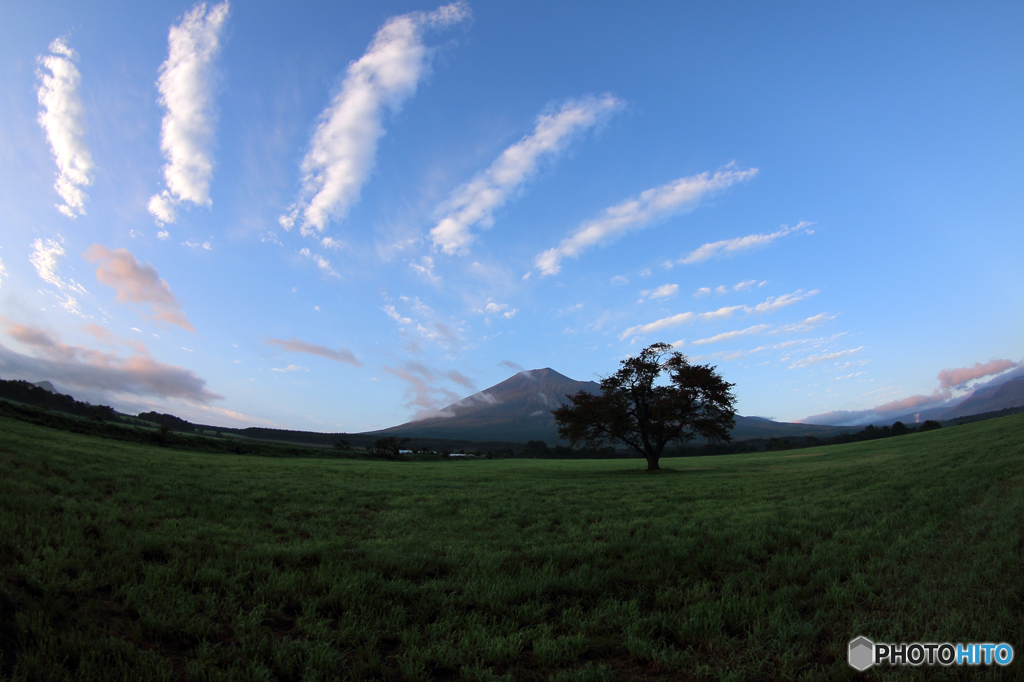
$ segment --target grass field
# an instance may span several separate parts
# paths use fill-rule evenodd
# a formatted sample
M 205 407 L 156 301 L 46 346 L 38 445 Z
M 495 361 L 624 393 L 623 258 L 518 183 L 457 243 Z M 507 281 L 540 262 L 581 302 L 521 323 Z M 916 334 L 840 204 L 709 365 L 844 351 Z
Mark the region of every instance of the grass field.
M 663 471 L 647 475 L 644 460 L 391 462 L 276 458 L 184 452 L 88 437 L 0 418 L 0 676 L 6 679 L 157 680 L 446 680 L 907 679 L 1018 678 L 1024 669 L 1024 414 L 990 421 L 878 441 L 789 452 L 662 460 Z M 1018 655 L 1008 668 L 874 668 L 861 677 L 846 665 L 846 643 L 859 634 L 880 642 L 1009 642 Z

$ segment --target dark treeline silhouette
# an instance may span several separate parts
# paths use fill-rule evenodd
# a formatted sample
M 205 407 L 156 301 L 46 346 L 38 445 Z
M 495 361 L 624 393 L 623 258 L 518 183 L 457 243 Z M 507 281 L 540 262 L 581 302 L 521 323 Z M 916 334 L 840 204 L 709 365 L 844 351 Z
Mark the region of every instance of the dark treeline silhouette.
M 928 420 L 915 427 L 906 425 L 899 421 L 890 426 L 877 427 L 870 424 L 860 431 L 844 433 L 828 438 L 818 438 L 814 436 L 788 439 L 770 438 L 766 444 L 765 451 L 776 451 L 873 440 L 904 435 L 917 432 L 924 432 L 942 428 L 939 422 L 932 420 Z
M 58 393 L 54 393 L 23 380 L 0 380 L 0 397 L 10 400 L 78 416 L 105 419 L 115 419 L 117 414 L 112 407 L 104 405 L 92 405 L 87 402 L 81 402 L 68 395 Z

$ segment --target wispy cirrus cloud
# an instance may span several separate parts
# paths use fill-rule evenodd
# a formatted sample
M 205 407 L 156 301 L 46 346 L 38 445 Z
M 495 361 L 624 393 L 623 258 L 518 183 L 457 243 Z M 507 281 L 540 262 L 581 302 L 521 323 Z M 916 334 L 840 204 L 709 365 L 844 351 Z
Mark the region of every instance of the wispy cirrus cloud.
M 123 303 L 149 304 L 152 313 L 148 318 L 168 323 L 179 327 L 187 331 L 195 332 L 194 328 L 184 315 L 180 302 L 172 292 L 167 282 L 160 278 L 155 268 L 150 264 L 143 265 L 126 249 L 111 250 L 106 246 L 94 244 L 85 252 L 84 257 L 91 263 L 99 263 L 96 273 L 97 280 L 117 290 L 116 301 Z
M 81 76 L 74 62 L 79 58 L 63 38 L 58 38 L 49 45 L 50 54 L 37 58 L 41 68 L 37 73 L 39 80 L 37 96 L 41 109 L 37 119 L 46 134 L 58 171 L 54 187 L 64 203 L 56 206 L 60 212 L 70 218 L 85 214 L 84 202 L 88 198 L 82 188 L 91 184 L 91 174 L 94 169 L 92 157 L 84 138 L 85 128 L 85 114 L 79 93 Z
M 686 312 L 663 318 L 650 323 L 634 326 L 627 329 L 620 335 L 620 339 L 624 340 L 633 336 L 638 336 L 652 333 L 684 324 L 692 321 L 699 320 L 729 319 L 738 312 L 749 314 L 772 312 L 817 294 L 820 290 L 813 290 L 809 292 L 799 291 L 777 297 L 770 297 L 765 301 L 753 307 L 744 305 L 728 306 L 722 307 L 716 310 L 699 313 Z
M 159 102 L 165 109 L 161 132 L 161 149 L 167 162 L 163 170 L 166 188 L 151 198 L 148 207 L 158 225 L 175 222 L 179 205 L 186 202 L 200 206 L 211 206 L 209 190 L 214 168 L 213 151 L 215 124 L 214 88 L 215 82 L 214 62 L 221 48 L 221 34 L 229 13 L 229 3 L 223 2 L 208 9 L 205 3 L 194 6 L 177 25 L 171 27 L 168 36 L 168 56 L 161 66 L 157 84 L 160 94 Z
M 0 362 L 5 368 L 5 373 L 33 380 L 44 378 L 60 384 L 113 395 L 126 394 L 180 399 L 197 403 L 206 403 L 224 398 L 207 390 L 205 381 L 189 370 L 155 361 L 142 345 L 139 351 L 126 358 L 114 354 L 66 344 L 45 330 L 14 322 L 0 317 L 6 335 L 30 349 L 35 355 L 19 353 L 0 345 Z
M 669 267 L 675 264 L 698 264 L 713 258 L 733 255 L 757 248 L 765 247 L 780 238 L 801 230 L 810 234 L 814 231 L 809 229 L 814 223 L 808 222 L 802 222 L 792 227 L 784 225 L 776 232 L 765 234 L 755 234 L 742 237 L 705 244 L 699 247 L 675 263 L 669 262 L 665 265 Z
M 554 157 L 564 150 L 573 139 L 604 121 L 613 113 L 624 107 L 624 102 L 610 94 L 565 102 L 558 110 L 538 116 L 534 130 L 520 141 L 504 150 L 488 169 L 457 189 L 442 208 L 444 215 L 430 233 L 434 246 L 447 254 L 464 252 L 474 237 L 470 231 L 473 226 L 488 228 L 493 225 L 495 211 L 504 205 L 514 193 L 535 175 L 541 162 Z
M 863 350 L 863 346 L 860 347 L 827 353 L 817 354 L 807 356 L 796 361 L 790 365 L 790 369 L 807 367 L 814 364 L 835 360 L 854 355 Z
M 798 332 L 808 331 L 825 323 L 835 318 L 835 316 L 828 313 L 819 313 L 819 314 L 809 317 L 802 321 L 781 326 L 772 331 L 772 333 Z
M 298 222 L 303 235 L 322 232 L 330 219 L 342 220 L 356 200 L 373 166 L 379 139 L 386 133 L 382 121 L 385 110 L 398 111 L 406 100 L 413 95 L 422 77 L 428 72 L 431 52 L 422 42 L 423 30 L 433 27 L 441 28 L 458 23 L 470 16 L 469 6 L 463 2 L 455 2 L 429 13 L 415 12 L 391 18 L 378 30 L 365 54 L 349 65 L 342 89 L 323 112 L 301 165 L 302 185 L 299 198 L 278 221 L 288 231 Z
M 751 179 L 759 172 L 757 168 L 742 170 L 731 164 L 712 174 L 708 172 L 680 179 L 645 191 L 636 197 L 605 209 L 599 217 L 585 222 L 556 247 L 543 252 L 536 257 L 535 264 L 543 276 L 555 275 L 560 271 L 562 261 L 568 257 L 577 257 L 583 250 L 600 243 L 610 241 L 627 232 L 640 229 L 657 220 L 695 208 L 703 198 L 737 183 Z
M 73 280 L 65 281 L 58 273 L 58 259 L 66 254 L 62 245 L 63 239 L 58 236 L 59 241 L 51 239 L 36 239 L 32 244 L 32 252 L 29 258 L 41 279 L 60 290 L 58 297 L 63 296 L 64 300 L 61 304 L 67 311 L 81 315 L 77 300 L 73 294 L 86 294 L 87 292 L 84 287 Z
M 749 309 L 748 312 L 763 313 L 771 312 L 793 304 L 820 293 L 819 289 L 809 291 L 799 290 L 795 292 L 776 297 L 770 297 L 765 301 Z
M 346 349 L 335 350 L 321 345 L 313 344 L 299 340 L 293 336 L 288 340 L 271 338 L 267 340 L 266 344 L 278 346 L 288 351 L 308 354 L 323 357 L 336 362 L 357 366 L 363 366 L 350 351 Z
M 462 341 L 460 334 L 465 331 L 456 325 L 438 320 L 435 311 L 416 297 L 399 296 L 398 303 L 412 312 L 410 313 L 399 312 L 393 304 L 383 306 L 382 310 L 400 326 L 400 331 L 404 334 L 414 333 L 427 340 L 434 341 L 445 347 L 450 351 L 457 349 Z M 417 315 L 416 319 L 410 316 Z M 414 348 L 419 345 L 414 343 Z

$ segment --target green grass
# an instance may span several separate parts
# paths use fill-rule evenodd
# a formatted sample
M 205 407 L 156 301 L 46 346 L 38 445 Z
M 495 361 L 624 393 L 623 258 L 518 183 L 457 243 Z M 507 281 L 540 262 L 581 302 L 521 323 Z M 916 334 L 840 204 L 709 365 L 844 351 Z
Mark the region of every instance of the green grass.
M 860 634 L 877 641 L 1009 642 L 1018 653 L 1010 668 L 875 668 L 867 677 L 890 679 L 1021 677 L 1024 665 L 1024 414 L 922 434 L 794 452 L 662 460 L 663 471 L 647 475 L 642 460 L 539 461 L 523 460 L 394 463 L 319 459 L 284 459 L 176 451 L 62 432 L 0 418 L 0 674 L 8 679 L 155 680 L 438 680 L 845 679 L 857 677 L 845 662 L 846 642 Z

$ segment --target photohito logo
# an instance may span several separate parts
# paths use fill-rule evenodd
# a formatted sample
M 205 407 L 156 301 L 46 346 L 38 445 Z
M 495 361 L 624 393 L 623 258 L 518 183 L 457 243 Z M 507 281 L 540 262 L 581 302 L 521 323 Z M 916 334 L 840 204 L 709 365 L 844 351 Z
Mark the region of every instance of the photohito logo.
M 1013 662 L 1014 650 L 1009 644 L 975 643 L 968 644 L 936 643 L 875 643 L 861 635 L 848 644 L 848 664 L 858 671 L 864 671 L 872 666 L 887 661 L 890 666 L 901 665 L 990 665 L 994 664 L 1005 666 Z

